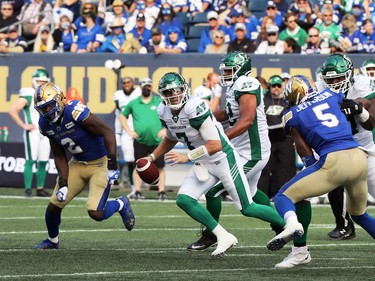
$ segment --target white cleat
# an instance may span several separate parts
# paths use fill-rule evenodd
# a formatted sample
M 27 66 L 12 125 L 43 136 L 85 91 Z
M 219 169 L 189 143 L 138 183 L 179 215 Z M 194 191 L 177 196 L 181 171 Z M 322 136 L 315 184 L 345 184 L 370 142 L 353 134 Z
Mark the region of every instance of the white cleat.
M 216 248 L 214 252 L 211 253 L 212 257 L 216 257 L 220 258 L 224 256 L 226 251 L 232 247 L 237 245 L 238 241 L 236 237 L 233 235 L 229 233 L 227 235 L 220 239 L 218 239 L 217 247 Z
M 292 248 L 292 252 L 281 262 L 275 265 L 275 268 L 285 269 L 288 268 L 292 268 L 297 266 L 306 264 L 311 262 L 311 256 L 309 250 L 307 246 L 303 246 L 305 247 L 294 247 Z
M 268 249 L 273 251 L 282 249 L 287 243 L 293 240 L 300 238 L 304 233 L 303 226 L 298 222 L 296 223 L 290 224 L 289 226 L 287 225 L 283 232 L 282 232 L 276 236 L 267 243 L 267 247 Z

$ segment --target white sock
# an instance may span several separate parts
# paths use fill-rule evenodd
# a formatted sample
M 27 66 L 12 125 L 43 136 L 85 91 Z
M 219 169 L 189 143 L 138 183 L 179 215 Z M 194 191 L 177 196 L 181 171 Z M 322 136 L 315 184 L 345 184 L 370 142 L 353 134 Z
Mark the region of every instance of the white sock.
M 51 242 L 56 243 L 60 242 L 59 241 L 58 236 L 54 238 L 49 238 L 51 237 L 48 238 Z
M 135 194 L 136 190 L 135 186 L 133 185 L 131 185 L 131 193 L 134 194 Z
M 297 217 L 296 213 L 292 211 L 289 211 L 285 213 L 284 218 L 284 219 L 286 223 L 286 225 L 291 224 L 295 224 L 299 223 Z
M 122 209 L 124 205 L 123 201 L 119 199 L 117 199 L 117 202 L 119 202 L 120 206 L 118 211 L 122 210 Z
M 215 236 L 219 239 L 219 237 L 221 237 L 227 234 L 228 233 L 219 223 L 212 231 Z

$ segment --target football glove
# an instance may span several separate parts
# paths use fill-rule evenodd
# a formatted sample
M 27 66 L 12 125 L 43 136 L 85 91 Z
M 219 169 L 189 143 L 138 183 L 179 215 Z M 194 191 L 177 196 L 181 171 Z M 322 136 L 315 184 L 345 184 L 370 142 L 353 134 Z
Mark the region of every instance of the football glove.
M 66 200 L 66 199 L 68 192 L 68 188 L 67 186 L 63 186 L 61 187 L 60 187 L 56 193 L 56 198 L 58 202 L 65 202 Z
M 344 99 L 344 101 L 340 104 L 340 108 L 343 113 L 348 116 L 349 115 L 356 115 L 361 114 L 363 110 L 363 106 L 362 103 L 349 99 Z

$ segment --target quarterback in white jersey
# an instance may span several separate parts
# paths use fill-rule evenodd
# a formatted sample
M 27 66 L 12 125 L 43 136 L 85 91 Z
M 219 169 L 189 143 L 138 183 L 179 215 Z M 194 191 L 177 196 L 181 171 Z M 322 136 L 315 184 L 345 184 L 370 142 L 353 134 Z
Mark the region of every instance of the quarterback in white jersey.
M 221 180 L 226 191 L 232 196 L 235 206 L 246 216 L 268 219 L 269 215 L 277 213 L 274 209 L 268 206 L 259 205 L 252 201 L 249 188 L 239 156 L 226 136 L 220 124 L 216 120 L 205 102 L 198 98 L 189 98 L 189 90 L 184 78 L 177 73 L 172 72 L 164 75 L 160 80 L 158 90 L 163 100 L 158 109 L 159 116 L 167 131 L 166 136 L 159 145 L 147 159 L 154 160 L 165 155 L 165 160 L 172 165 L 179 163 L 194 162 L 193 166 L 186 177 L 177 195 L 176 203 L 181 208 L 191 217 L 202 224 L 217 237 L 218 245 L 212 256 L 222 256 L 225 251 L 237 243 L 237 239 L 231 234 L 226 231 L 198 201 L 201 195 L 211 189 L 214 184 Z M 188 154 L 182 154 L 176 151 L 170 151 L 179 141 L 185 143 L 190 150 Z M 282 218 L 275 215 L 274 223 L 283 223 Z
M 24 136 L 25 157 L 26 161 L 24 169 L 25 197 L 31 197 L 32 195 L 33 166 L 36 161 L 37 163 L 37 171 L 36 175 L 37 179 L 37 191 L 36 195 L 42 197 L 48 197 L 51 195 L 44 190 L 44 186 L 46 177 L 46 166 L 48 162 L 50 153 L 50 147 L 48 138 L 44 137 L 39 131 L 38 123 L 39 119 L 39 115 L 34 106 L 33 96 L 38 86 L 50 81 L 48 72 L 44 69 L 38 69 L 32 73 L 32 83 L 33 87 L 20 89 L 19 94 L 19 98 L 10 108 L 8 112 L 11 117 L 17 125 L 21 127 L 24 131 L 23 138 Z M 23 110 L 24 116 L 24 121 L 20 118 L 19 114 L 21 110 Z

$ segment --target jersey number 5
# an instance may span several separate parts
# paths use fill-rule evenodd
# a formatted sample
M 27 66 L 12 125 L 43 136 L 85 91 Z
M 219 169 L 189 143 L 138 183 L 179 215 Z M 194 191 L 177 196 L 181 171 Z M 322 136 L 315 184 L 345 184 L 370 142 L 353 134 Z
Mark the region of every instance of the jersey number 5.
M 313 113 L 314 112 L 318 120 L 321 121 L 322 124 L 328 127 L 336 127 L 339 123 L 339 121 L 335 115 L 330 113 L 324 113 L 323 111 L 328 109 L 330 108 L 328 104 L 326 103 L 315 106 L 313 109 Z

